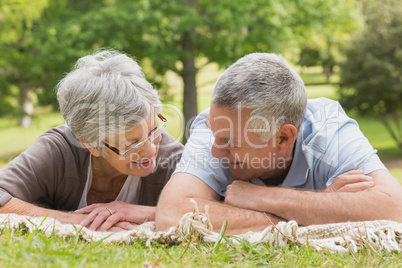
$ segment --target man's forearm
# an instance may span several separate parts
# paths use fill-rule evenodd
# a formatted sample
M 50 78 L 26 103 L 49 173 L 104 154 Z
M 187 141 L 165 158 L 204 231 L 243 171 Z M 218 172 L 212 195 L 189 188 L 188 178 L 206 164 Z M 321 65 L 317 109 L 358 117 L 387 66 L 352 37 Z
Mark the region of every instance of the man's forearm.
M 225 203 L 237 207 L 271 213 L 287 220 L 295 220 L 301 225 L 306 225 L 338 222 L 388 219 L 402 222 L 402 188 L 392 177 L 387 171 L 382 170 L 371 173 L 375 181 L 375 187 L 369 188 L 363 191 L 353 192 L 334 192 L 306 191 L 295 189 L 276 187 L 267 187 L 259 186 L 244 182 L 235 182 L 227 188 Z
M 258 210 L 268 211 L 276 214 L 288 220 L 295 220 L 301 225 L 322 224 L 327 223 L 353 221 L 358 221 L 384 219 L 388 219 L 397 220 L 397 218 L 392 218 L 393 213 L 389 211 L 390 207 L 395 207 L 393 201 L 390 197 L 383 193 L 373 191 L 369 191 L 354 193 L 327 193 L 276 188 L 269 192 L 269 196 L 264 204 L 266 204 L 265 209 L 261 205 Z
M 199 198 L 193 198 L 201 212 L 205 213 L 205 206 L 209 206 L 209 216 L 214 230 L 220 230 L 226 219 L 227 223 L 227 234 L 236 234 L 243 233 L 247 231 L 259 231 L 264 230 L 268 225 L 275 224 L 284 219 L 281 219 L 276 216 L 266 213 L 229 206 L 222 203 L 223 202 L 207 200 Z M 194 211 L 194 205 L 190 202 L 190 198 L 188 198 L 174 211 L 169 211 L 162 206 L 158 206 L 156 216 L 157 230 L 166 230 L 168 227 L 177 225 L 181 218 L 185 213 Z

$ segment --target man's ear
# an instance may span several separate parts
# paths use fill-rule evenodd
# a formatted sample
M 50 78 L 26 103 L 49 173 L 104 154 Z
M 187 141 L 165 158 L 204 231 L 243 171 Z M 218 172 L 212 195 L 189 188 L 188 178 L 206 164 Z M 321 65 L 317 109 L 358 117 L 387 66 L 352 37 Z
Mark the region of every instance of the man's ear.
M 290 124 L 285 124 L 287 125 L 283 125 L 276 135 L 276 144 L 280 150 L 285 150 L 291 146 L 293 146 L 294 143 L 297 137 L 297 131 L 296 127 Z
M 81 137 L 79 137 L 80 142 L 84 144 L 84 145 L 94 157 L 100 157 L 101 155 L 99 151 L 91 146 L 88 142 L 87 142 Z

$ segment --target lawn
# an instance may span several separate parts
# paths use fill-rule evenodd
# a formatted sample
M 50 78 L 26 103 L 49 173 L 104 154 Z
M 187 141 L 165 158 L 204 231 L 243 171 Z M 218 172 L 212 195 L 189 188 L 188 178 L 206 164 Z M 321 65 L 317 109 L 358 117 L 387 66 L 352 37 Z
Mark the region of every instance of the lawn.
M 386 267 L 400 267 L 400 255 L 397 251 L 389 253 L 366 248 L 357 253 L 335 253 L 321 252 L 311 249 L 307 246 L 289 245 L 282 248 L 276 247 L 271 247 L 264 243 L 251 244 L 247 242 L 242 242 L 240 244 L 208 243 L 199 242 L 196 237 L 179 245 L 169 245 L 157 243 L 152 243 L 150 247 L 147 247 L 144 240 L 125 245 L 113 244 L 105 244 L 97 242 L 89 243 L 76 236 L 62 238 L 53 236 L 47 237 L 40 231 L 36 231 L 29 235 L 23 227 L 13 232 L 8 229 L 0 230 L 0 267 L 138 267 L 261 267 Z

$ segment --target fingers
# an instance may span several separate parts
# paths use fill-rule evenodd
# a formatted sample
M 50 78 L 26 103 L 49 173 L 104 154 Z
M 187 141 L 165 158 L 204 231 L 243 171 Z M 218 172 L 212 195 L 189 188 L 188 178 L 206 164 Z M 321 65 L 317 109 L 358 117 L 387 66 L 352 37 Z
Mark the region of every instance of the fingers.
M 113 216 L 105 207 L 99 207 L 94 209 L 90 212 L 80 224 L 89 228 L 93 230 L 95 230 L 106 220 L 110 217 Z
M 117 227 L 113 227 L 108 230 L 108 231 L 113 232 L 117 232 L 126 231 L 124 229 Z
M 106 203 L 98 203 L 86 206 L 86 207 L 76 210 L 75 213 L 80 213 L 87 214 L 91 212 L 95 209 L 100 208 L 104 208 L 108 207 L 114 210 L 114 209 L 119 207 L 120 206 L 124 205 L 124 203 L 120 201 L 112 201 L 114 202 Z
M 116 223 L 113 227 L 109 228 L 109 230 L 113 228 L 119 228 L 123 230 L 131 230 L 137 227 L 138 225 L 134 223 L 121 221 L 121 222 Z
M 99 210 L 92 210 L 94 211 L 90 212 L 80 224 L 84 226 L 87 226 L 95 219 L 99 212 Z
M 369 181 L 367 182 L 361 182 L 352 184 L 348 184 L 343 187 L 339 189 L 339 191 L 344 192 L 356 192 L 366 190 L 370 188 L 374 187 L 374 184 L 375 185 L 373 181 Z
M 350 171 L 349 171 L 341 175 L 354 174 L 364 174 L 363 170 L 352 170 Z
M 344 186 L 344 185 L 356 183 L 363 182 L 367 182 L 372 181 L 372 177 L 366 175 L 360 174 L 358 175 L 343 175 L 337 178 L 334 182 L 341 186 L 340 188 Z
M 121 219 L 119 215 L 115 214 L 111 215 L 104 221 L 98 220 L 100 221 L 96 222 L 97 219 L 94 220 L 93 225 L 95 227 L 90 229 L 102 231 L 107 231 L 114 226 L 115 228 L 117 223 L 118 224 L 119 224 Z M 121 226 L 117 225 L 117 227 L 122 228 Z M 91 226 L 92 228 L 92 225 Z
M 352 170 L 350 171 L 338 176 L 333 182 L 324 192 L 335 192 L 339 191 L 346 192 L 355 192 L 369 189 L 375 185 L 371 177 L 364 174 L 362 170 Z
M 93 230 L 97 230 L 104 231 L 108 230 L 111 226 L 118 222 L 120 219 L 119 215 L 115 214 L 111 214 L 108 210 L 104 209 L 102 210 L 101 210 L 93 220 L 89 228 Z M 100 228 L 101 225 L 105 225 L 107 227 L 101 228 Z
M 106 204 L 94 204 L 87 206 L 83 208 L 76 210 L 75 213 L 79 213 L 86 214 L 91 212 L 95 209 L 101 206 L 103 206 Z
M 80 224 L 92 230 L 105 231 L 118 231 L 131 230 L 137 226 L 136 224 L 128 222 L 121 221 L 122 219 L 121 215 L 117 213 L 116 214 L 112 214 L 105 208 L 100 207 L 93 210 Z
M 116 224 L 115 225 L 108 229 L 108 231 L 115 232 L 125 231 L 132 230 L 138 226 L 138 225 L 128 222 L 120 222 Z

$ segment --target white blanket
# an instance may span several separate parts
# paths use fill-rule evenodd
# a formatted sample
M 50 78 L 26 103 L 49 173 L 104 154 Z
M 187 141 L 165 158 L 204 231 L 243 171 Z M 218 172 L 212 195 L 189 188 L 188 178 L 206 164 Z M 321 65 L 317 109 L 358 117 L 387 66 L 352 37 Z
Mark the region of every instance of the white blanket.
M 115 242 L 120 243 L 127 243 L 141 239 L 147 239 L 147 245 L 154 241 L 161 243 L 178 243 L 190 239 L 195 234 L 205 242 L 213 242 L 220 241 L 224 244 L 227 240 L 232 243 L 241 243 L 243 238 L 251 243 L 265 242 L 272 246 L 281 247 L 287 244 L 307 245 L 318 250 L 349 252 L 355 252 L 364 247 L 389 251 L 402 251 L 402 223 L 384 220 L 380 221 L 350 222 L 333 224 L 315 225 L 300 228 L 295 221 L 281 222 L 275 226 L 271 225 L 261 232 L 249 232 L 234 236 L 226 236 L 223 240 L 220 232 L 213 231 L 208 215 L 198 212 L 197 207 L 194 212 L 185 214 L 179 224 L 165 232 L 156 232 L 154 222 L 147 222 L 130 231 L 116 232 L 106 232 L 94 231 L 78 225 L 62 224 L 53 218 L 23 216 L 14 214 L 0 214 L 0 228 L 16 229 L 24 225 L 31 232 L 38 230 L 49 236 L 53 233 L 58 236 L 65 237 L 78 235 L 89 242 L 103 240 L 103 243 Z

